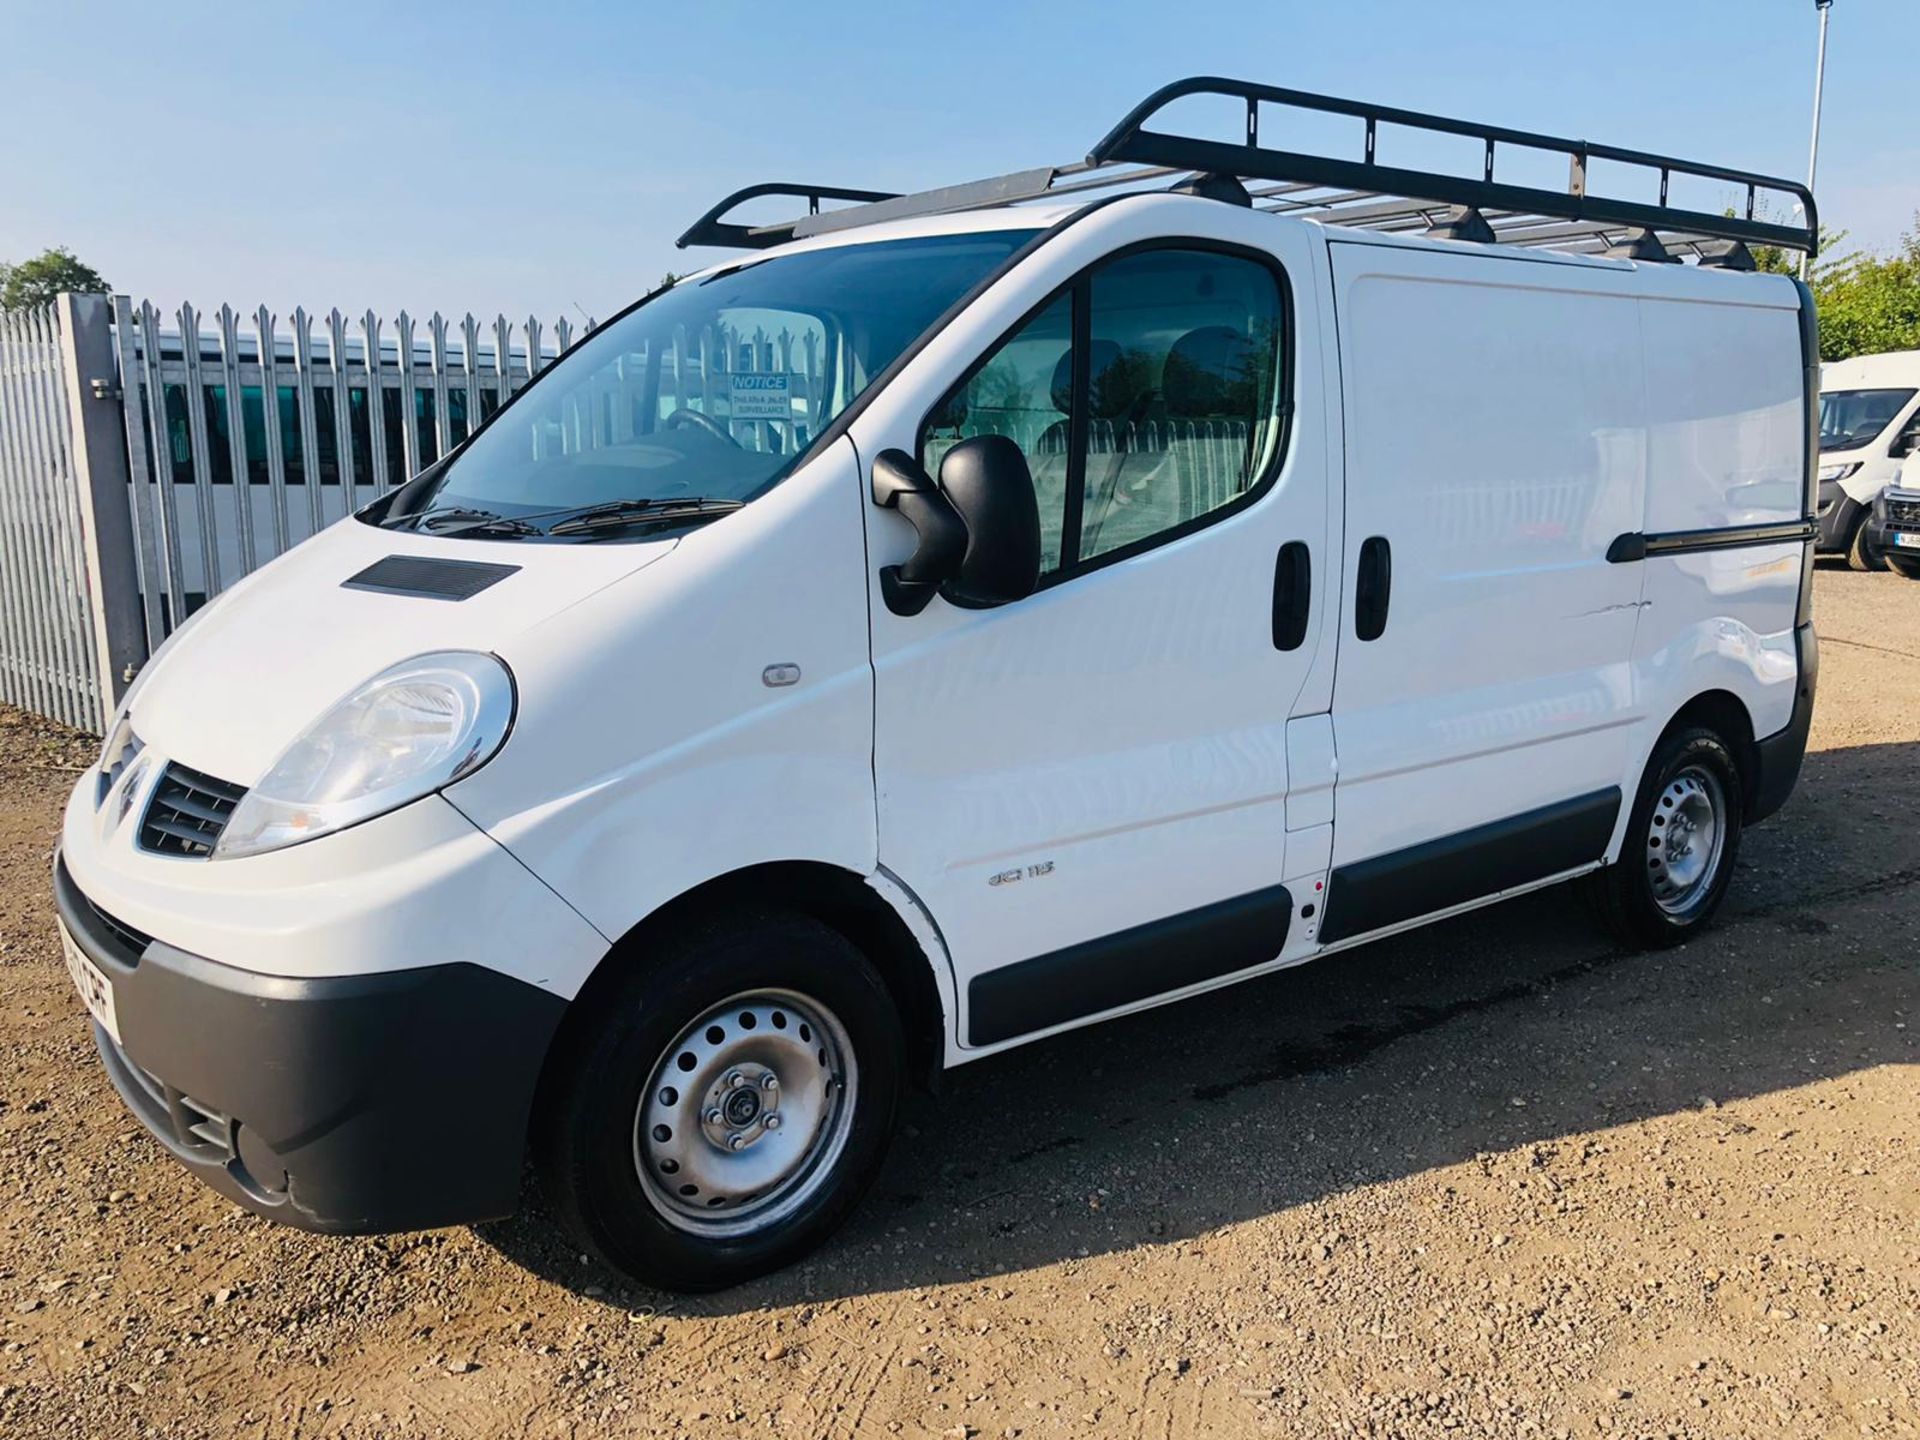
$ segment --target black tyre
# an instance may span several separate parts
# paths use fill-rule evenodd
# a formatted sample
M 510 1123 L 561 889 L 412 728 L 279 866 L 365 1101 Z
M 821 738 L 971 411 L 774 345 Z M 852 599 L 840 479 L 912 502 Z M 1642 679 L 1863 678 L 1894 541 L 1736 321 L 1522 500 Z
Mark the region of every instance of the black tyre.
M 1886 560 L 1870 540 L 1867 514 L 1862 513 L 1853 530 L 1846 554 L 1847 563 L 1850 569 L 1859 572 L 1884 570 L 1887 565 Z
M 545 1193 L 580 1242 L 614 1268 L 644 1283 L 686 1292 L 721 1289 L 786 1265 L 817 1245 L 844 1221 L 877 1171 L 892 1130 L 903 1060 L 901 1025 L 887 986 L 862 953 L 839 933 L 809 917 L 764 912 L 703 921 L 662 938 L 647 958 L 591 997 L 592 1013 L 565 1039 L 536 1121 L 535 1162 Z
M 1886 563 L 1905 579 L 1920 580 L 1920 559 L 1911 559 L 1904 557 L 1886 556 Z
M 1716 912 L 1731 881 L 1740 838 L 1743 797 L 1737 764 L 1722 737 L 1705 727 L 1685 727 L 1669 733 L 1656 746 L 1632 808 L 1620 859 L 1593 876 L 1594 893 L 1602 918 L 1619 939 L 1633 946 L 1662 947 L 1682 943 L 1705 927 Z

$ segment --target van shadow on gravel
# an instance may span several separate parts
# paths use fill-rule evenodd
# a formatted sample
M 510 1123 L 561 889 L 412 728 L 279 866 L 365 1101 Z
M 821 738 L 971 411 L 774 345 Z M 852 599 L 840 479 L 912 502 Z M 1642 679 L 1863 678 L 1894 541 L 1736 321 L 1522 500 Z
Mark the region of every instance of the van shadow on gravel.
M 994 1277 L 1073 1258 L 1165 1243 L 1474 1157 L 1763 1094 L 1879 1065 L 1920 1062 L 1920 1024 L 1895 1028 L 1920 1008 L 1920 830 L 1902 822 L 1920 798 L 1920 745 L 1898 744 L 1813 753 L 1789 808 L 1745 837 L 1735 888 L 1717 928 L 1691 945 L 1659 954 L 1619 951 L 1600 936 L 1575 887 L 1561 887 L 1182 1003 L 1056 1038 L 948 1073 L 942 1095 L 909 1097 L 891 1158 L 852 1222 L 817 1254 L 788 1271 L 713 1297 L 670 1297 L 638 1290 L 573 1251 L 531 1194 L 523 1215 L 478 1230 L 494 1249 L 546 1279 L 638 1308 L 712 1314 Z

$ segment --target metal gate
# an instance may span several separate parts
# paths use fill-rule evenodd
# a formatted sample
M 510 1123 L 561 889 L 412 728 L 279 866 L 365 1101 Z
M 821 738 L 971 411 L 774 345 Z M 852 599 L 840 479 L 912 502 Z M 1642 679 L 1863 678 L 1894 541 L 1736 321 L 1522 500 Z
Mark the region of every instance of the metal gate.
M 104 706 L 92 531 L 72 429 L 77 396 L 71 394 L 76 336 L 72 296 L 39 310 L 0 315 L 0 700 L 85 729 L 99 729 Z
M 49 308 L 0 317 L 0 700 L 84 729 L 101 730 L 135 672 L 181 620 L 247 573 L 409 478 L 455 446 L 585 330 L 561 318 L 548 331 L 537 319 L 447 322 L 437 314 L 421 325 L 402 311 L 390 324 L 370 311 L 352 322 L 335 311 L 318 321 L 297 308 L 284 329 L 264 306 L 244 318 L 225 305 L 208 321 L 187 305 L 168 316 L 124 296 L 60 296 Z

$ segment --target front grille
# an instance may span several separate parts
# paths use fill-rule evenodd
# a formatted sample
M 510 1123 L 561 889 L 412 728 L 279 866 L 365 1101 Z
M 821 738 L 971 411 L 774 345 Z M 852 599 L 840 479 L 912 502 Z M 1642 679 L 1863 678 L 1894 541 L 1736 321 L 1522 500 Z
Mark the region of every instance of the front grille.
M 94 916 L 125 949 L 126 953 L 123 957 L 129 964 L 136 963 L 152 941 L 152 937 L 119 920 L 90 900 L 85 899 L 88 909 Z
M 1886 515 L 1889 523 L 1906 528 L 1920 528 L 1920 500 L 1889 497 L 1886 501 Z
M 233 1127 L 229 1117 L 197 1101 L 137 1064 L 109 1036 L 100 1043 L 112 1047 L 113 1056 L 140 1092 L 138 1098 L 130 1096 L 148 1124 L 165 1135 L 171 1135 L 181 1147 L 196 1158 L 224 1164 L 233 1157 Z
M 151 797 L 138 835 L 141 847 L 152 852 L 201 859 L 209 855 L 246 789 L 175 762 L 167 765 Z

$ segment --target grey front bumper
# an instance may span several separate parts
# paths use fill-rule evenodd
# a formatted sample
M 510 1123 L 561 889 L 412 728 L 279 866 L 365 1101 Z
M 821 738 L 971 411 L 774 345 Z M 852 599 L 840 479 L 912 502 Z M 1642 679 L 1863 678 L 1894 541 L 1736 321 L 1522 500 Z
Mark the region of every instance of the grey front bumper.
M 503 1216 L 518 1206 L 525 1142 L 535 1089 L 566 1002 L 523 982 L 457 959 L 405 971 L 321 979 L 263 976 L 195 956 L 129 930 L 90 903 L 57 859 L 53 883 L 59 913 L 76 943 L 112 980 L 121 1041 L 95 1026 L 96 1042 L 109 1075 L 130 1109 L 177 1159 L 216 1191 L 260 1215 L 301 1228 L 335 1234 L 430 1228 Z

